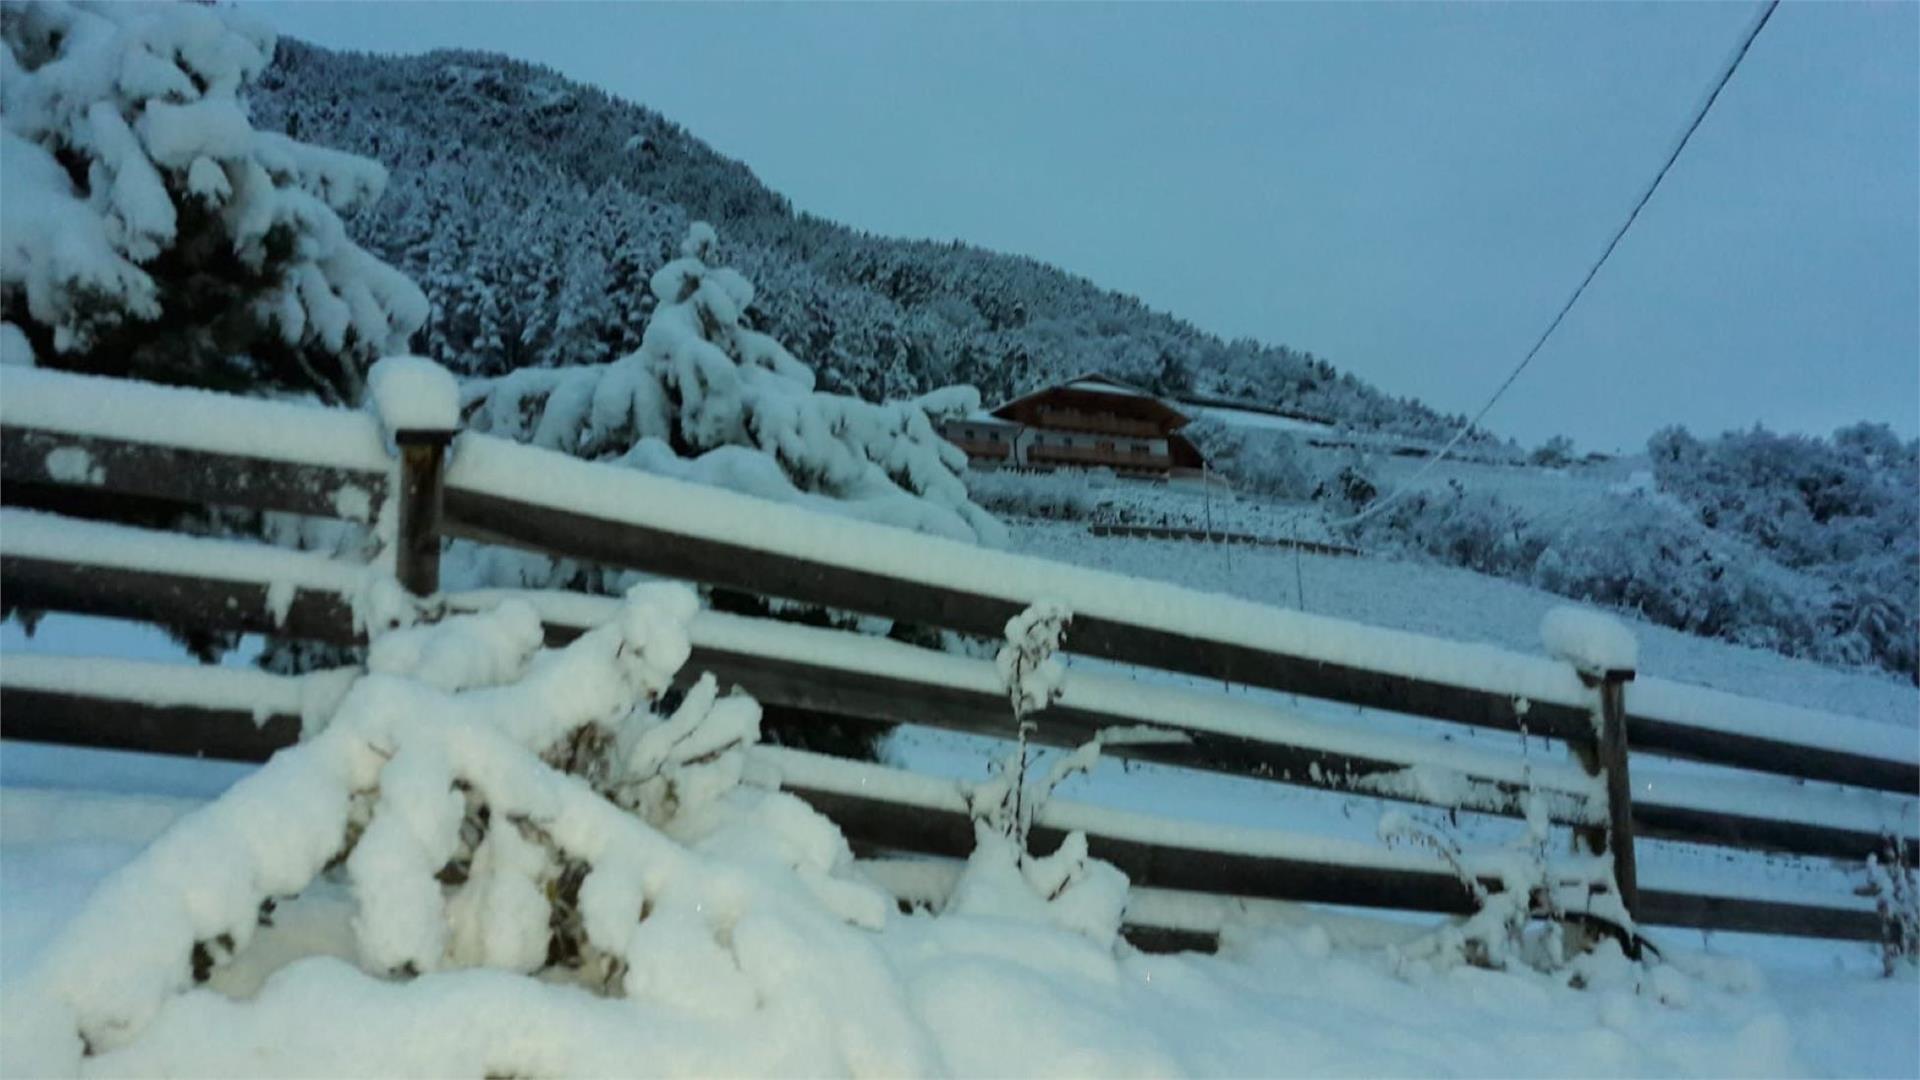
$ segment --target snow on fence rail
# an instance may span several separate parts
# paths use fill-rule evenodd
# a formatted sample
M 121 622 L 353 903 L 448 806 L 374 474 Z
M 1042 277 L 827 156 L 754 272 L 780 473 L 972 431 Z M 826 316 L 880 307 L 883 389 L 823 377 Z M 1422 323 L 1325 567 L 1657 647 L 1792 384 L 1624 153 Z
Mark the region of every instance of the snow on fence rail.
M 390 491 L 400 504 L 400 571 L 416 591 L 431 591 L 441 537 L 461 537 L 986 635 L 1037 598 L 1063 599 L 1077 613 L 1068 648 L 1085 655 L 1440 720 L 1559 736 L 1589 757 L 1618 741 L 1608 779 L 1414 738 L 1358 732 L 1280 707 L 1077 671 L 1042 736 L 1067 745 L 1111 723 L 1150 724 L 1179 732 L 1181 740 L 1109 751 L 1175 765 L 1512 815 L 1526 786 L 1546 792 L 1558 821 L 1615 837 L 1623 895 L 1632 898 L 1632 834 L 1859 859 L 1893 836 L 1917 853 L 1913 795 L 1920 786 L 1920 752 L 1897 728 L 1650 679 L 1593 682 L 1560 661 L 1354 624 L 889 529 L 467 434 L 440 475 L 446 433 L 399 434 L 405 468 L 396 468 L 372 416 L 17 368 L 0 369 L 0 473 L 10 505 L 67 508 L 87 493 L 287 511 L 367 522 Z M 311 555 L 12 510 L 0 511 L 0 574 L 7 604 L 351 642 L 353 601 L 365 570 Z M 1006 737 L 1005 697 L 988 664 L 856 635 L 708 614 L 696 625 L 694 669 L 709 669 L 769 702 L 862 719 L 918 723 Z M 257 757 L 300 731 L 285 707 L 256 724 L 229 700 L 151 700 L 90 681 L 83 686 L 10 658 L 5 666 L 6 736 Z M 1738 907 L 1736 899 L 1657 889 L 1640 897 L 1644 922 L 1871 937 L 1856 905 Z M 838 806 L 854 838 L 948 855 L 930 816 L 854 792 L 813 791 Z M 1667 782 L 1627 795 L 1627 736 L 1635 750 L 1877 790 L 1851 791 L 1761 779 Z M 565 638 L 597 619 L 595 598 L 535 595 L 552 637 Z M 1334 879 L 1268 865 L 1264 895 L 1312 899 Z M 1367 864 L 1356 902 L 1419 907 L 1381 865 Z M 1220 856 L 1131 851 L 1114 838 L 1122 866 L 1219 862 Z M 1464 902 L 1457 883 L 1426 905 Z M 1178 880 L 1201 888 L 1219 865 Z M 456 606 L 498 600 L 477 594 L 449 599 Z M 80 503 L 110 517 L 111 503 Z

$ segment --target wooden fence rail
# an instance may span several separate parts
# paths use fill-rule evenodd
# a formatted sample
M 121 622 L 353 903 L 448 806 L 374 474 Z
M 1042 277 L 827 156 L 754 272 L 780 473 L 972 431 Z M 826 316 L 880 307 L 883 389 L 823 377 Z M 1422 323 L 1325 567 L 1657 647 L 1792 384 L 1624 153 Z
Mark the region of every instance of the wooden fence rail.
M 1444 744 L 1425 737 L 1369 733 L 1277 703 L 1254 701 L 1079 670 L 1038 729 L 1041 743 L 1071 748 L 1107 728 L 1145 726 L 1166 729 L 1182 741 L 1112 747 L 1114 757 L 1432 805 L 1454 805 L 1412 781 L 1411 771 L 1423 765 L 1469 781 L 1472 791 L 1442 793 L 1470 810 L 1518 818 L 1528 791 L 1545 794 L 1554 821 L 1579 826 L 1607 825 L 1603 792 L 1573 766 Z M 213 630 L 240 630 L 350 644 L 364 640 L 350 613 L 361 568 L 304 553 L 0 510 L 0 591 L 10 606 L 143 620 Z M 884 723 L 904 722 L 1001 738 L 1011 732 L 1004 695 L 991 664 L 856 634 L 704 612 L 696 622 L 689 671 L 707 670 L 765 702 L 836 717 Z M 1810 813 L 1810 790 L 1763 777 L 1732 781 L 1696 777 L 1659 785 L 1630 802 L 1634 832 L 1643 836 L 1824 857 L 1861 858 L 1884 850 L 1883 822 L 1898 823 L 1903 803 L 1870 793 L 1825 792 L 1827 814 Z M 449 609 L 477 609 L 517 596 L 541 610 L 550 643 L 561 644 L 611 616 L 615 601 L 583 595 L 491 590 L 447 597 Z M 1920 857 L 1920 838 L 1904 840 L 1910 854 Z M 283 606 L 276 609 L 270 596 L 278 585 Z
M 1561 661 L 1354 624 L 874 526 L 466 433 L 446 452 L 448 432 L 397 432 L 398 465 L 372 416 L 21 369 L 0 369 L 0 475 L 8 505 L 111 518 L 121 496 L 143 506 L 227 506 L 371 522 L 388 495 L 397 495 L 399 574 L 415 593 L 436 592 L 441 541 L 454 537 L 989 637 L 1036 599 L 1062 599 L 1076 614 L 1067 647 L 1084 657 L 1292 695 L 1304 706 L 1079 671 L 1041 728 L 1043 741 L 1070 746 L 1109 726 L 1146 724 L 1177 734 L 1177 741 L 1112 748 L 1116 756 L 1434 805 L 1516 816 L 1528 791 L 1546 793 L 1554 819 L 1612 851 L 1622 901 L 1645 922 L 1861 938 L 1881 932 L 1872 912 L 1635 888 L 1634 835 L 1855 860 L 1894 844 L 1920 858 L 1920 748 L 1894 728 L 1621 673 L 1580 673 Z M 290 551 L 0 509 L 0 603 L 12 608 L 59 610 L 352 644 L 364 636 L 353 616 L 365 569 Z M 1007 736 L 1005 700 L 988 664 L 851 634 L 707 614 L 696 625 L 693 670 L 709 670 L 765 701 L 828 715 Z M 6 737 L 254 758 L 294 737 L 298 724 L 278 712 L 259 725 L 227 701 L 159 701 L 50 682 L 10 661 L 1 683 Z M 1409 868 L 1174 846 L 1090 830 L 1101 853 L 1145 884 L 1259 896 L 1455 912 L 1466 895 L 1439 867 Z M 818 786 L 803 790 L 863 843 L 931 854 L 962 854 L 971 844 L 963 807 L 921 807 Z M 1313 701 L 1561 739 L 1578 752 L 1587 773 L 1342 723 Z M 1682 774 L 1634 785 L 1628 752 L 1688 759 L 1853 789 Z M 561 642 L 604 616 L 605 600 L 536 594 L 551 640 Z M 1459 780 L 1443 798 L 1414 780 L 1438 766 Z M 445 597 L 449 607 L 498 602 L 498 594 Z
M 1041 809 L 1034 833 L 1035 849 L 1048 851 L 1072 828 L 1088 833 L 1090 852 L 1119 866 L 1135 885 L 1226 895 L 1451 914 L 1469 913 L 1472 900 L 1451 872 L 1436 859 L 1278 831 L 1207 827 L 1059 801 Z M 260 673 L 209 668 L 198 689 L 139 678 L 141 667 L 164 669 L 178 666 L 121 662 L 130 677 L 103 681 L 83 673 L 115 662 L 22 656 L 0 659 L 0 713 L 7 715 L 7 738 L 259 761 L 297 740 L 302 726 L 300 677 L 278 677 L 282 687 L 262 693 Z M 838 823 L 858 848 L 964 858 L 973 848 L 973 827 L 960 785 L 894 769 L 779 748 L 761 748 L 757 760 L 782 778 L 781 785 Z M 1866 906 L 1839 907 L 1654 887 L 1640 891 L 1641 921 L 1653 925 L 1873 941 L 1883 932 L 1878 916 Z M 241 702 L 274 702 L 267 712 Z

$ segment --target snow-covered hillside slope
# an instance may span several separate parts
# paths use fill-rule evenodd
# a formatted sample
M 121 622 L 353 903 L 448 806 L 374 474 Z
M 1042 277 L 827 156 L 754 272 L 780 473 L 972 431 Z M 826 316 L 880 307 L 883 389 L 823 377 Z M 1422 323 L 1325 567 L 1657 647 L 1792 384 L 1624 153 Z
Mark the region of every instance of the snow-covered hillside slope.
M 671 258 L 689 222 L 709 221 L 719 229 L 727 262 L 759 287 L 748 317 L 820 373 L 823 387 L 877 401 L 907 397 L 956 382 L 973 383 L 990 402 L 1097 368 L 1144 383 L 1293 406 L 1364 429 L 1443 439 L 1458 420 L 1380 391 L 1308 352 L 1245 340 L 1226 342 L 1178 318 L 1046 264 L 954 243 L 911 242 L 872 236 L 795 211 L 742 163 L 723 157 L 669 118 L 539 67 L 488 54 L 443 51 L 409 58 L 340 53 L 286 39 L 252 96 L 257 125 L 379 160 L 391 174 L 385 196 L 374 210 L 350 222 L 351 235 L 418 282 L 436 309 L 418 348 L 461 374 L 497 375 L 516 368 L 604 362 L 636 349 L 650 306 L 646 278 Z
M 1487 642 L 1520 651 L 1538 652 L 1540 618 L 1565 600 L 1545 591 L 1460 569 L 1373 555 L 1358 558 L 1183 541 L 1091 536 L 1080 523 L 1029 521 L 1013 525 L 1014 546 L 1023 552 L 1131 575 L 1160 579 L 1269 604 L 1454 639 Z M 1920 689 L 1893 677 L 1864 670 L 1852 671 L 1686 634 L 1634 620 L 1643 672 L 1749 696 L 1867 717 L 1910 726 L 1920 725 Z

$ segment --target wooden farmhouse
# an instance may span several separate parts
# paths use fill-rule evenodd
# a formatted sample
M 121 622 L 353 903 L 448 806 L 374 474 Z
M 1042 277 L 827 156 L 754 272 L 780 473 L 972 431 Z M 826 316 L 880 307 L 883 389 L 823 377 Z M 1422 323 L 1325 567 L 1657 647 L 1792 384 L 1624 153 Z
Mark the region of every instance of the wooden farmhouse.
M 1090 374 L 1015 399 L 986 412 L 941 423 L 942 435 L 965 451 L 975 465 L 1042 469 L 1063 468 L 1109 468 L 1120 474 L 1167 477 L 1202 476 L 1205 462 L 1197 448 L 1179 432 L 1191 419 L 1152 393 L 1103 375 Z

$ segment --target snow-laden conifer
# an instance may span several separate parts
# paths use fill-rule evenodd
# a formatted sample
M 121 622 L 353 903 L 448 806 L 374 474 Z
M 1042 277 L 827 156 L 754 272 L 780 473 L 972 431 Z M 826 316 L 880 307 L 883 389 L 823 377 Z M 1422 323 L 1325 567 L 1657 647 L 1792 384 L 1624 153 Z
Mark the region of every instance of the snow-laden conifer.
M 924 399 L 880 404 L 816 390 L 814 373 L 771 336 L 753 328 L 747 316 L 754 288 L 739 272 L 718 265 L 716 233 L 704 223 L 693 224 L 681 246 L 681 256 L 655 271 L 648 285 L 657 302 L 638 350 L 610 364 L 522 370 L 467 385 L 470 427 L 593 459 L 616 461 L 646 470 L 944 536 L 997 544 L 1003 534 L 998 523 L 970 500 L 963 479 L 966 455 L 936 433 L 929 414 L 977 409 L 979 395 L 966 387 L 950 388 Z
M 135 6 L 34 3 L 0 8 L 0 132 L 5 194 L 0 246 L 0 311 L 43 365 L 193 384 L 294 389 L 341 401 L 357 399 L 364 366 L 384 352 L 400 351 L 427 314 L 425 296 L 406 278 L 349 240 L 342 218 L 379 198 L 387 173 L 372 161 L 252 128 L 243 93 L 274 57 L 273 32 L 232 12 L 194 5 Z

